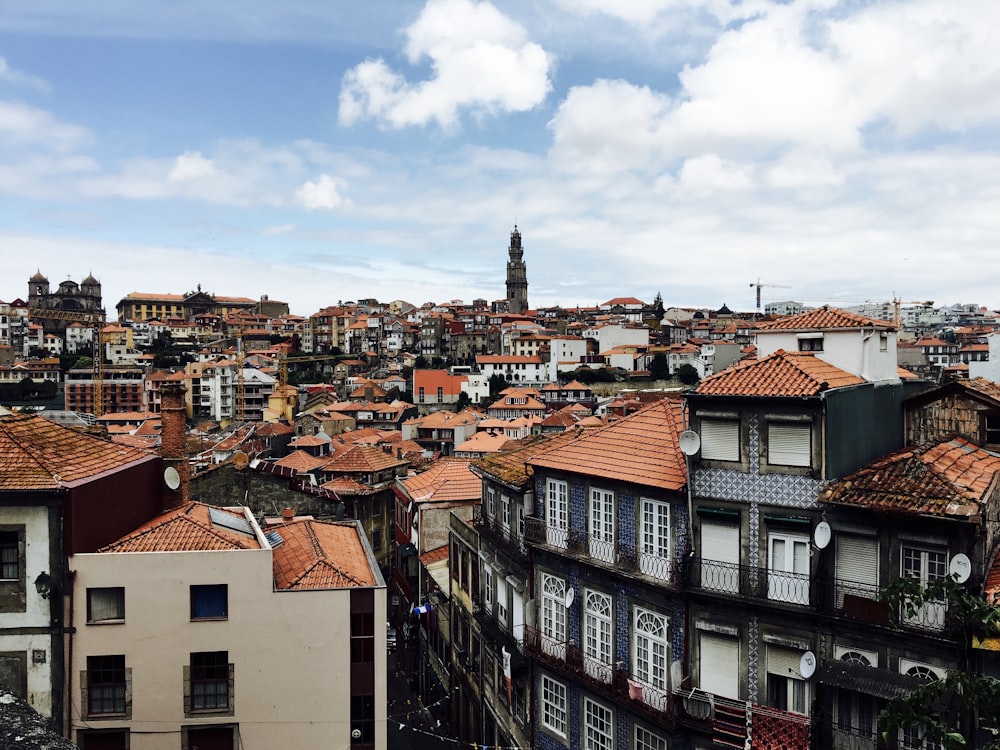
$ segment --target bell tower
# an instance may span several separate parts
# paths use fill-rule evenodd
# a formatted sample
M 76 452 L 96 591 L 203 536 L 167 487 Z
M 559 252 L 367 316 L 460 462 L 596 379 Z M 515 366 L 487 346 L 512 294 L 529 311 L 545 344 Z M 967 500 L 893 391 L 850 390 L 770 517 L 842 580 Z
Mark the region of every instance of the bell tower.
M 520 231 L 519 233 L 516 223 L 510 237 L 509 256 L 507 266 L 506 287 L 509 311 L 518 314 L 524 314 L 528 308 L 527 290 L 528 286 Z

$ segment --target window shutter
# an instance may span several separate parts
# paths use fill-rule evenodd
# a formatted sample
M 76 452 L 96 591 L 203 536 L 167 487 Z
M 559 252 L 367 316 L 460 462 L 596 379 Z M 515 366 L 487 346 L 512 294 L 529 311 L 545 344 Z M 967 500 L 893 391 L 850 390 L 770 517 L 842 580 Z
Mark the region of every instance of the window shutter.
M 804 424 L 768 423 L 768 464 L 777 465 L 809 467 L 811 463 L 811 426 Z
M 876 538 L 872 538 L 839 534 L 836 539 L 837 548 L 835 577 L 840 580 L 873 587 L 878 587 L 878 546 Z
M 712 460 L 738 461 L 740 457 L 739 442 L 739 422 L 735 420 L 720 420 L 702 419 L 701 424 L 701 455 L 703 459 Z
M 713 694 L 736 699 L 739 697 L 738 671 L 740 662 L 739 643 L 737 639 L 703 632 L 700 634 L 701 654 L 700 663 L 701 677 L 700 686 L 702 690 Z
M 792 649 L 770 646 L 767 647 L 767 662 L 766 669 L 768 673 L 788 678 L 804 679 L 799 672 L 803 652 Z
M 740 560 L 739 535 L 739 526 L 727 524 L 719 524 L 703 521 L 701 525 L 701 559 L 734 564 L 739 564 Z

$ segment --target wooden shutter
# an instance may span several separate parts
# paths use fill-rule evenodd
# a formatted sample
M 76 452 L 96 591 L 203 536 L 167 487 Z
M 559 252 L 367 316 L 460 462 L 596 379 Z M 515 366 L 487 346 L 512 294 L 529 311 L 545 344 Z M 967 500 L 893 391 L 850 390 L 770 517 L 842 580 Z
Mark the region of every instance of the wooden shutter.
M 740 460 L 739 421 L 733 420 L 702 419 L 701 424 L 701 458 L 709 460 L 715 460 L 736 461 Z
M 702 690 L 713 694 L 736 699 L 739 697 L 739 641 L 735 638 L 702 631 L 700 635 L 700 686 Z
M 739 526 L 732 524 L 721 524 L 704 521 L 701 524 L 701 552 L 700 557 L 705 560 L 711 560 L 725 563 L 740 564 Z

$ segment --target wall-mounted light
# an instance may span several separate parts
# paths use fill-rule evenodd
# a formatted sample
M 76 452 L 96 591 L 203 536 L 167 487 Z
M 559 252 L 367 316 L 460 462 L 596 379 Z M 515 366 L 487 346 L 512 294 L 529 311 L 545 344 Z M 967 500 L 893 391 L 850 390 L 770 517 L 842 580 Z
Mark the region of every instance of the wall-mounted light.
M 34 582 L 35 587 L 40 596 L 44 599 L 48 599 L 50 595 L 52 586 L 52 579 L 47 572 L 43 571 L 37 577 Z

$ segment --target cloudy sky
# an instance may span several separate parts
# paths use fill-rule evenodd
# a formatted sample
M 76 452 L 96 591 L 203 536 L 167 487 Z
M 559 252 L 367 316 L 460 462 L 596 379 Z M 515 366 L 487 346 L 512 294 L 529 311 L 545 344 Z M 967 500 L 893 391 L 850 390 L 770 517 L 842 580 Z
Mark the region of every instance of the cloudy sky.
M 508 240 L 515 221 L 523 235 L 531 305 L 591 305 L 619 295 L 686 305 L 754 309 L 754 282 L 763 282 L 763 299 L 851 304 L 865 300 L 972 302 L 1000 308 L 1000 56 L 997 51 L 1000 5 L 996 0 L 454 0 L 240 0 L 36 0 L 30 3 L 3 2 L 0 17 L 0 300 L 27 295 L 27 277 L 40 269 L 54 283 L 92 273 L 101 280 L 109 313 L 127 292 L 183 293 L 199 286 L 215 294 L 284 299 L 298 315 L 361 296 L 414 302 L 503 297 Z

